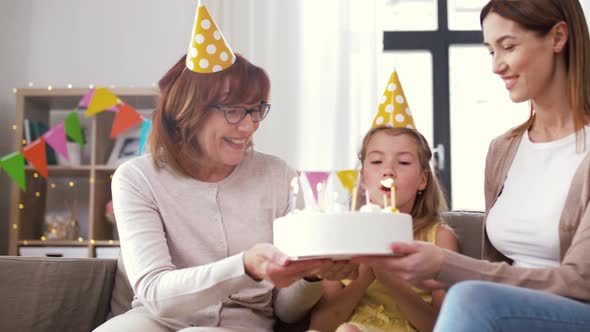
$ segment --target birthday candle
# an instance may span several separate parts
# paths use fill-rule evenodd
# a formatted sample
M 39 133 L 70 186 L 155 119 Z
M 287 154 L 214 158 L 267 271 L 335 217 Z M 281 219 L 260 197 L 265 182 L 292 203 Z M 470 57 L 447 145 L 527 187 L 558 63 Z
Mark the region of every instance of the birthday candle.
M 365 193 L 366 204 L 370 204 L 370 194 L 368 188 L 367 190 L 366 188 Z
M 383 208 L 387 208 L 388 203 L 387 200 L 387 195 L 385 194 L 383 194 Z
M 391 202 L 391 208 L 392 212 L 395 212 L 397 210 L 396 205 L 396 201 L 395 186 L 393 181 L 390 188 Z
M 353 188 L 352 195 L 352 200 L 351 207 L 351 211 L 355 211 L 356 209 L 357 200 L 358 190 L 358 186 L 356 186 Z

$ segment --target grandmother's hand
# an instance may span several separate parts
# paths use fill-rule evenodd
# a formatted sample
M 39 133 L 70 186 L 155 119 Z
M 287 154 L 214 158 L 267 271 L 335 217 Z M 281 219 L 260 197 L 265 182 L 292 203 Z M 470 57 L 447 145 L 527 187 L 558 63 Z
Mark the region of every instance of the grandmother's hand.
M 244 252 L 243 260 L 246 273 L 254 279 L 261 280 L 267 280 L 277 287 L 286 287 L 305 276 L 310 276 L 321 270 L 322 265 L 329 264 L 328 260 L 321 259 L 298 261 L 290 261 L 288 257 L 271 244 L 265 243 L 261 243 L 254 246 Z
M 434 280 L 441 270 L 444 259 L 444 254 L 442 249 L 431 243 L 420 241 L 414 241 L 405 243 L 401 242 L 393 243 L 391 247 L 392 252 L 402 256 L 367 256 L 354 258 L 352 261 L 370 265 L 377 269 L 382 273 L 391 273 L 396 275 L 402 279 L 417 285 L 430 288 L 442 287 L 442 284 L 437 284 Z

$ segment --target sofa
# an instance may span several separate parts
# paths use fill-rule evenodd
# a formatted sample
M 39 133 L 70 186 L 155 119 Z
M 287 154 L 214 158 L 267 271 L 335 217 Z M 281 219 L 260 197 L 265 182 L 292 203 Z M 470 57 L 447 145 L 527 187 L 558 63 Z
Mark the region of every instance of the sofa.
M 0 303 L 0 331 L 6 332 L 13 331 L 25 332 L 30 331 L 40 332 L 45 331 L 90 331 L 111 317 L 122 313 L 129 309 L 133 295 L 120 260 L 108 259 L 77 259 L 42 257 L 38 258 L 7 256 L 0 256 L 0 292 L 2 299 Z M 444 219 L 455 231 L 458 236 L 462 254 L 481 259 L 483 212 L 453 211 L 445 214 Z M 274 330 L 283 332 L 305 330 L 307 322 L 303 321 L 297 324 L 285 324 L 278 321 Z

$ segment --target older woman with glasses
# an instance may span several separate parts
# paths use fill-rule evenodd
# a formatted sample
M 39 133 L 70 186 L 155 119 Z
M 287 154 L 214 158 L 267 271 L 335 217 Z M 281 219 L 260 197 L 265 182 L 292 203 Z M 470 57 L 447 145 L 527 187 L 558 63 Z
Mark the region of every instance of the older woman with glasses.
M 252 148 L 252 137 L 271 108 L 268 99 L 270 84 L 265 71 L 236 54 L 235 62 L 222 71 L 204 74 L 194 72 L 185 66 L 188 57 L 183 56 L 159 82 L 161 95 L 153 117 L 153 128 L 150 138 L 151 154 L 134 159 L 120 166 L 115 173 L 112 183 L 114 206 L 118 224 L 123 260 L 135 297 L 132 310 L 105 323 L 99 330 L 146 331 L 172 331 L 189 329 L 193 331 L 272 331 L 275 316 L 287 322 L 302 318 L 321 296 L 319 276 L 337 280 L 355 275 L 354 265 L 323 260 L 291 261 L 272 245 L 272 221 L 289 212 L 290 182 L 298 174 L 283 161 L 275 157 L 256 152 Z

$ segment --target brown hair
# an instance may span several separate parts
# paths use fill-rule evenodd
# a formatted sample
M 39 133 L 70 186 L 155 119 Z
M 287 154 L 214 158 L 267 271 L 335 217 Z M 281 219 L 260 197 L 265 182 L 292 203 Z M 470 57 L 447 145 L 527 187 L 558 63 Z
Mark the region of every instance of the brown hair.
M 590 39 L 587 25 L 579 0 L 491 0 L 483 8 L 480 14 L 480 23 L 483 28 L 483 22 L 489 13 L 496 13 L 501 16 L 517 23 L 528 30 L 537 32 L 541 36 L 547 35 L 558 22 L 566 22 L 568 31 L 568 39 L 564 54 L 568 76 L 567 85 L 569 100 L 572 109 L 577 143 L 579 144 L 585 135 L 584 127 L 586 122 L 584 116 L 590 114 Z M 519 136 L 532 126 L 534 119 L 533 105 L 531 103 L 530 118 L 512 131 L 512 136 Z
M 439 183 L 430 166 L 430 162 L 432 155 L 429 145 L 424 136 L 414 129 L 408 128 L 383 126 L 379 126 L 371 129 L 364 137 L 362 143 L 362 147 L 358 155 L 363 168 L 367 152 L 368 145 L 372 137 L 376 134 L 382 132 L 388 135 L 393 136 L 405 135 L 413 139 L 416 144 L 418 158 L 421 170 L 427 172 L 427 183 L 425 188 L 421 194 L 416 193 L 416 199 L 412 208 L 411 215 L 413 219 L 413 228 L 414 234 L 417 239 L 424 239 L 429 226 L 436 222 L 442 222 L 441 212 L 447 211 L 448 209 L 444 193 Z
M 215 73 L 200 74 L 190 70 L 185 66 L 186 55 L 182 56 L 178 61 L 162 78 L 159 82 L 160 94 L 153 117 L 153 126 L 149 139 L 153 159 L 155 164 L 160 167 L 165 163 L 182 174 L 190 175 L 183 165 L 198 162 L 200 152 L 197 137 L 197 132 L 206 119 L 206 114 L 211 104 L 225 104 L 254 103 L 268 100 L 270 85 L 269 78 L 263 69 L 252 64 L 240 55 L 236 53 L 236 60 L 229 68 Z M 229 84 L 229 93 L 224 93 L 224 87 Z

